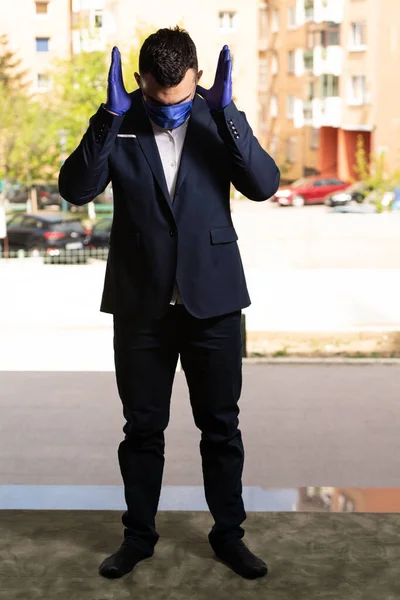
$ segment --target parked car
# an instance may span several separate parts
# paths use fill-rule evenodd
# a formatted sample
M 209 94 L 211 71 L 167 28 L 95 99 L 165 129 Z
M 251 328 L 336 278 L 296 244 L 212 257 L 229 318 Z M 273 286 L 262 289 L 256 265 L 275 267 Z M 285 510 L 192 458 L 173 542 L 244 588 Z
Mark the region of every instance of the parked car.
M 89 237 L 90 231 L 84 228 L 80 220 L 72 218 L 65 218 L 54 215 L 24 214 L 16 214 L 7 222 L 7 231 L 9 251 L 22 249 L 32 256 L 43 255 L 48 258 L 56 258 L 59 263 L 61 256 L 69 261 L 77 257 L 83 259 Z
M 352 203 L 362 203 L 368 194 L 373 189 L 372 186 L 368 185 L 364 182 L 354 182 L 351 186 L 344 190 L 327 195 L 324 202 L 326 205 L 331 207 L 342 206 Z
M 54 205 L 61 206 L 61 197 L 59 193 L 57 184 L 36 184 L 32 187 L 35 187 L 37 192 L 37 200 L 39 209 Z M 6 195 L 6 199 L 11 203 L 25 203 L 29 200 L 30 194 L 30 188 L 27 186 L 18 184 L 9 185 Z
M 331 193 L 348 188 L 352 183 L 335 178 L 311 177 L 308 178 L 302 178 L 287 186 L 278 189 L 273 198 L 277 201 L 280 206 L 290 206 L 301 207 L 307 204 L 323 204 L 326 196 Z
M 104 217 L 97 221 L 93 227 L 87 241 L 87 247 L 91 250 L 95 251 L 97 250 L 104 251 L 97 257 L 102 258 L 107 258 L 110 237 L 112 222 L 113 221 L 112 217 Z M 96 252 L 94 253 L 91 252 L 91 256 L 97 256 Z

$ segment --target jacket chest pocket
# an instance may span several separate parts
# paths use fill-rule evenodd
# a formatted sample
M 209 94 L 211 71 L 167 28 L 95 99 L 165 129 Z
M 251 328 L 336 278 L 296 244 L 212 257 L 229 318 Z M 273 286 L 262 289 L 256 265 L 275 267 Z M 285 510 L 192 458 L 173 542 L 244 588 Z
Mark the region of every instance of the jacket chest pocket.
M 233 226 L 228 227 L 218 228 L 210 230 L 210 234 L 211 244 L 215 245 L 216 244 L 225 244 L 237 241 L 238 237 L 236 232 Z

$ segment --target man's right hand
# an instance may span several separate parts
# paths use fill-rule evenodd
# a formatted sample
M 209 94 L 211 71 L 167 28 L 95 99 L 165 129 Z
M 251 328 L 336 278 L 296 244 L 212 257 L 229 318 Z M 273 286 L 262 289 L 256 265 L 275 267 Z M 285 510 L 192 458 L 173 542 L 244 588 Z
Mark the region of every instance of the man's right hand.
M 131 106 L 131 98 L 125 89 L 122 75 L 121 56 L 118 48 L 115 45 L 112 50 L 112 58 L 108 76 L 107 96 L 107 100 L 104 107 L 110 112 L 121 116 L 127 112 Z

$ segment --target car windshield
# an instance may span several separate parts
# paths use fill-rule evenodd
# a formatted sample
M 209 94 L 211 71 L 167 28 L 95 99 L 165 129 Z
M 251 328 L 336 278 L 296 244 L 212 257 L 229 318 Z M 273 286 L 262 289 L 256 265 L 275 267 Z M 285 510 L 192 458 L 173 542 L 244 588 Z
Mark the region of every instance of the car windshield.
M 306 178 L 301 178 L 292 183 L 290 187 L 295 188 L 301 187 L 307 184 L 309 180 Z
M 68 221 L 61 221 L 50 224 L 50 229 L 52 230 L 64 232 L 70 232 L 74 231 L 81 234 L 84 230 L 84 228 L 79 220 L 75 221 L 70 220 Z
M 363 182 L 357 181 L 359 182 L 354 182 L 350 187 L 346 189 L 346 192 L 353 191 L 361 191 L 363 190 L 367 187 L 365 183 Z

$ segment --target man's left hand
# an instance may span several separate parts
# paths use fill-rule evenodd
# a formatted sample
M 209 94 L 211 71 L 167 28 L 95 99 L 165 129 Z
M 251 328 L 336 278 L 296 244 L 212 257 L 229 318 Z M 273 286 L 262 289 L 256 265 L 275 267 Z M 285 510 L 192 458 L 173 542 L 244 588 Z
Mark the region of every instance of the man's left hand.
M 197 88 L 197 92 L 206 100 L 208 107 L 212 110 L 222 110 L 232 102 L 232 62 L 229 47 L 225 45 L 220 53 L 215 79 L 213 86 L 208 90 L 198 85 Z

